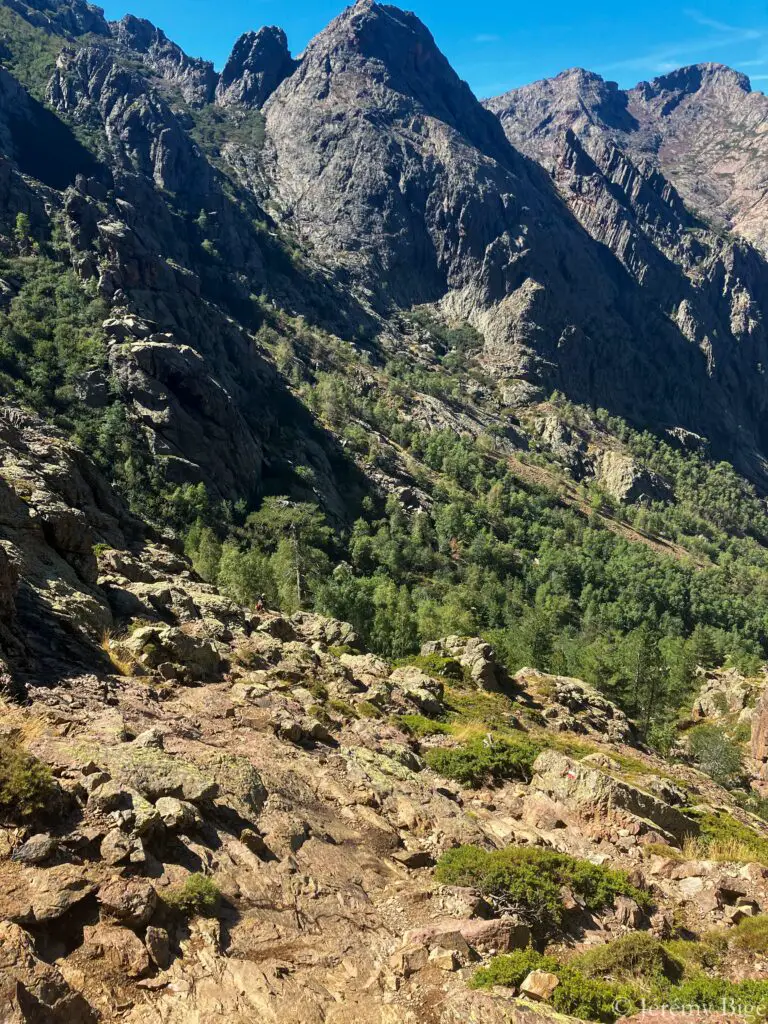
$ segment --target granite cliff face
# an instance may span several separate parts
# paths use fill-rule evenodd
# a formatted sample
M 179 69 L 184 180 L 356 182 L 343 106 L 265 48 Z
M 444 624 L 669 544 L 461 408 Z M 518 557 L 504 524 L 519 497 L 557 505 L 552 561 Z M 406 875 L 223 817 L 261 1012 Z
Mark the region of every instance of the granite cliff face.
M 567 127 L 583 138 L 608 138 L 637 161 L 648 159 L 670 180 L 689 208 L 715 227 L 740 235 L 765 252 L 768 242 L 768 209 L 765 198 L 765 125 L 768 120 L 768 99 L 761 93 L 752 91 L 748 77 L 720 64 L 701 64 L 679 69 L 626 91 L 592 73 L 577 68 L 487 101 L 486 106 L 498 114 L 512 143 L 537 159 L 549 156 L 552 138 Z
M 402 303 L 437 301 L 472 320 L 485 333 L 487 365 L 510 378 L 510 393 L 557 386 L 613 409 L 654 410 L 659 422 L 681 421 L 708 434 L 734 433 L 725 372 L 713 367 L 704 346 L 692 346 L 660 295 L 627 278 L 625 270 L 568 215 L 548 178 L 502 139 L 498 129 L 445 62 L 424 26 L 411 16 L 378 4 L 360 3 L 346 11 L 310 45 L 298 69 L 266 104 L 267 140 L 265 171 L 272 180 L 281 218 L 325 260 L 340 262 L 351 275 L 384 298 Z M 756 374 L 766 340 L 756 322 L 749 352 L 735 344 L 731 350 L 746 378 Z M 758 417 L 743 404 L 738 414 L 744 449 L 760 449 Z M 702 336 L 723 331 L 711 316 L 696 326 Z M 750 409 L 762 408 L 762 389 L 750 396 Z M 687 395 L 670 383 L 684 377 L 690 383 Z M 679 200 L 674 199 L 684 223 L 688 217 Z

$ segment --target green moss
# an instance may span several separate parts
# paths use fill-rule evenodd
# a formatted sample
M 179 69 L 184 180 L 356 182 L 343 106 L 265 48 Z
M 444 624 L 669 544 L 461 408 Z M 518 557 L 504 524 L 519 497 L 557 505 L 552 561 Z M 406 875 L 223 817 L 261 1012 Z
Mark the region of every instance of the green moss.
M 357 718 L 358 716 L 354 707 L 343 699 L 333 698 L 328 701 L 327 706 L 330 709 L 347 718 Z
M 426 655 L 415 655 L 399 659 L 394 662 L 394 667 L 413 666 L 418 668 L 426 674 L 439 679 L 449 679 L 461 682 L 464 678 L 464 670 L 459 662 L 455 659 L 434 654 Z
M 380 718 L 382 714 L 381 710 L 376 705 L 369 701 L 362 701 L 355 706 L 359 717 L 366 718 Z
M 448 748 L 438 748 L 427 751 L 425 758 L 428 766 L 439 774 L 472 788 L 511 779 L 528 780 L 531 776 L 533 763 L 542 749 L 540 745 L 530 739 L 525 733 L 519 737 L 482 739 L 478 738 L 456 747 Z
M 349 645 L 335 645 L 328 648 L 329 653 L 339 659 L 342 655 L 353 655 L 357 653 L 354 648 Z

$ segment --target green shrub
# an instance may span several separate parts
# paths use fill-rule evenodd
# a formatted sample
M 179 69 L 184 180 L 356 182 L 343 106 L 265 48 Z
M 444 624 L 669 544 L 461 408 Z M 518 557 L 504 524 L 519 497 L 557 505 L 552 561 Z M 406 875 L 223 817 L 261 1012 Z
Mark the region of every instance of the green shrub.
M 691 730 L 689 737 L 689 749 L 700 769 L 710 776 L 715 782 L 727 788 L 732 788 L 740 783 L 744 771 L 741 752 L 738 746 L 724 734 L 722 727 L 711 725 L 700 725 Z
M 490 988 L 496 985 L 518 988 L 530 971 L 539 970 L 557 973 L 561 965 L 555 957 L 545 955 L 529 947 L 525 949 L 518 949 L 508 954 L 493 957 L 488 964 L 475 972 L 469 983 L 471 988 Z
M 219 888 L 211 878 L 200 873 L 196 873 L 189 876 L 183 885 L 171 890 L 165 897 L 165 901 L 169 906 L 188 917 L 196 915 L 213 916 L 218 906 L 221 894 Z
M 555 1010 L 587 1021 L 602 1021 L 611 1024 L 622 1014 L 631 1012 L 638 1007 L 639 1000 L 636 991 L 630 986 L 587 976 L 577 967 L 561 964 L 556 957 L 544 955 L 530 948 L 493 958 L 488 965 L 476 971 L 470 982 L 470 986 L 476 988 L 489 988 L 500 985 L 518 988 L 530 971 L 541 970 L 556 974 L 560 982 L 553 995 L 552 1003 Z
M 430 719 L 425 716 L 418 714 L 406 714 L 395 716 L 394 722 L 412 736 L 419 738 L 437 734 L 449 734 L 451 730 L 449 726 L 443 723 Z
M 428 675 L 439 678 L 460 681 L 464 680 L 464 671 L 460 663 L 455 659 L 433 653 L 428 655 L 415 655 L 399 659 L 394 663 L 395 667 L 408 666 L 415 666 Z
M 556 1010 L 567 1015 L 589 1021 L 598 1021 L 610 1024 L 620 1016 L 629 1015 L 639 1009 L 640 1003 L 635 989 L 631 986 L 586 976 L 576 969 L 566 966 L 559 973 L 560 984 L 555 990 L 552 1002 Z
M 732 1005 L 762 1007 L 761 1019 L 765 1017 L 768 1004 L 768 981 L 750 980 L 734 982 L 727 979 L 701 973 L 668 990 L 666 994 L 677 1005 L 695 1005 L 703 1007 L 710 1007 L 722 1013 L 723 1006 L 728 1007 Z
M 15 820 L 30 818 L 43 811 L 49 806 L 55 790 L 50 768 L 22 748 L 16 741 L 0 740 L 0 814 Z
M 453 748 L 438 748 L 428 751 L 425 756 L 428 766 L 439 774 L 473 788 L 478 788 L 483 785 L 510 779 L 530 780 L 533 763 L 541 750 L 541 746 L 526 736 L 519 739 L 494 739 L 490 742 L 479 738 Z
M 617 895 L 629 895 L 645 908 L 650 906 L 649 894 L 632 885 L 623 871 L 614 870 L 553 851 L 530 847 L 510 847 L 504 850 L 486 851 L 474 846 L 462 846 L 444 853 L 436 866 L 436 879 L 444 884 L 476 887 L 499 908 L 516 914 L 546 935 L 561 926 L 564 912 L 562 890 L 566 886 L 590 910 L 596 912 L 612 906 Z
M 588 977 L 609 979 L 615 981 L 636 981 L 640 979 L 647 982 L 677 981 L 683 974 L 683 964 L 657 939 L 645 932 L 633 932 L 625 935 L 607 944 L 588 951 L 577 958 L 575 962 L 581 972 Z
M 729 942 L 734 948 L 757 953 L 768 953 L 768 915 L 764 914 L 760 916 L 744 918 L 729 934 Z
M 727 951 L 728 941 L 722 932 L 712 932 L 705 935 L 701 941 L 678 939 L 667 940 L 664 944 L 671 956 L 682 965 L 685 975 L 692 976 L 702 970 L 710 971 L 718 967 Z

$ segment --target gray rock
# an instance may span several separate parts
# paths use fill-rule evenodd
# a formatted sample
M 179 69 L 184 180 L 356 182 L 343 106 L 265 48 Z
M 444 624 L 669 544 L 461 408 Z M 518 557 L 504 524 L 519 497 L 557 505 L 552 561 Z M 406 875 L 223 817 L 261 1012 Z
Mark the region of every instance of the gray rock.
M 31 837 L 13 852 L 12 859 L 23 864 L 32 865 L 39 865 L 51 860 L 57 851 L 58 845 L 56 841 L 46 834 L 38 834 Z

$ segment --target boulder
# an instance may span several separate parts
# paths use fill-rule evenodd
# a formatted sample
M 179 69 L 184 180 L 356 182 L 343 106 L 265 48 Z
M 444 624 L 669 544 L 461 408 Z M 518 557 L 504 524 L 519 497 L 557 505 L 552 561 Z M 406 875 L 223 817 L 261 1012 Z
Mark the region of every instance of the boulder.
M 131 927 L 140 927 L 147 924 L 151 918 L 157 905 L 157 897 L 154 887 L 146 880 L 137 878 L 131 879 L 114 878 L 99 887 L 97 897 L 104 915 Z
M 149 955 L 144 945 L 134 932 L 127 928 L 110 924 L 100 923 L 93 926 L 85 926 L 83 934 L 83 951 L 86 956 L 106 961 L 110 968 L 122 975 L 126 975 L 130 978 L 139 978 L 150 969 Z
M 699 832 L 695 821 L 659 799 L 554 750 L 548 750 L 540 754 L 533 766 L 532 790 L 542 792 L 582 820 L 626 818 L 638 819 L 681 842 L 685 837 Z
M 155 806 L 165 827 L 172 832 L 184 833 L 194 828 L 200 819 L 200 815 L 193 804 L 171 797 L 162 797 L 156 802 Z
M 536 1001 L 549 1002 L 559 984 L 557 975 L 544 971 L 536 970 L 529 973 L 522 983 L 520 989 L 520 994 Z
M 128 835 L 119 829 L 111 829 L 101 842 L 100 853 L 103 860 L 110 866 L 116 866 L 128 864 L 136 865 L 145 863 L 146 857 L 143 843 L 140 838 Z
M 144 668 L 153 671 L 158 670 L 161 665 L 169 663 L 180 666 L 189 678 L 198 681 L 210 681 L 219 677 L 221 661 L 218 653 L 209 641 L 189 635 L 176 627 L 164 625 L 151 625 L 141 627 L 133 632 L 121 645 L 122 650 Z
M 53 921 L 63 916 L 76 905 L 96 892 L 96 885 L 84 874 L 82 869 L 71 865 L 61 865 L 45 869 L 33 868 L 25 870 L 16 881 L 6 886 L 4 905 L 7 917 L 19 923 L 40 923 Z
M 508 952 L 514 949 L 525 949 L 531 941 L 531 933 L 529 927 L 516 919 L 503 917 L 489 920 L 477 919 L 464 920 L 452 918 L 446 918 L 405 932 L 403 938 L 405 945 L 420 945 L 430 947 L 437 945 L 455 949 L 461 953 L 462 947 L 472 947 L 482 951 L 494 950 L 500 952 Z
M 12 859 L 26 865 L 38 865 L 50 860 L 58 850 L 58 843 L 46 834 L 38 834 L 31 837 L 13 852 Z
M 478 688 L 491 691 L 498 690 L 506 677 L 506 673 L 502 666 L 498 664 L 494 651 L 490 644 L 478 637 L 464 637 L 452 635 L 438 640 L 425 643 L 420 652 L 424 657 L 434 653 L 442 657 L 456 659 Z
M 389 677 L 389 682 L 392 686 L 391 697 L 395 703 L 407 707 L 409 706 L 430 717 L 439 716 L 443 710 L 443 684 L 416 667 L 412 666 L 404 666 L 393 671 Z
M 303 639 L 310 642 L 318 642 L 328 646 L 346 646 L 355 647 L 358 643 L 358 637 L 353 627 L 349 623 L 339 620 L 326 618 L 318 614 L 304 611 L 299 611 L 292 616 L 290 621 L 296 633 Z

